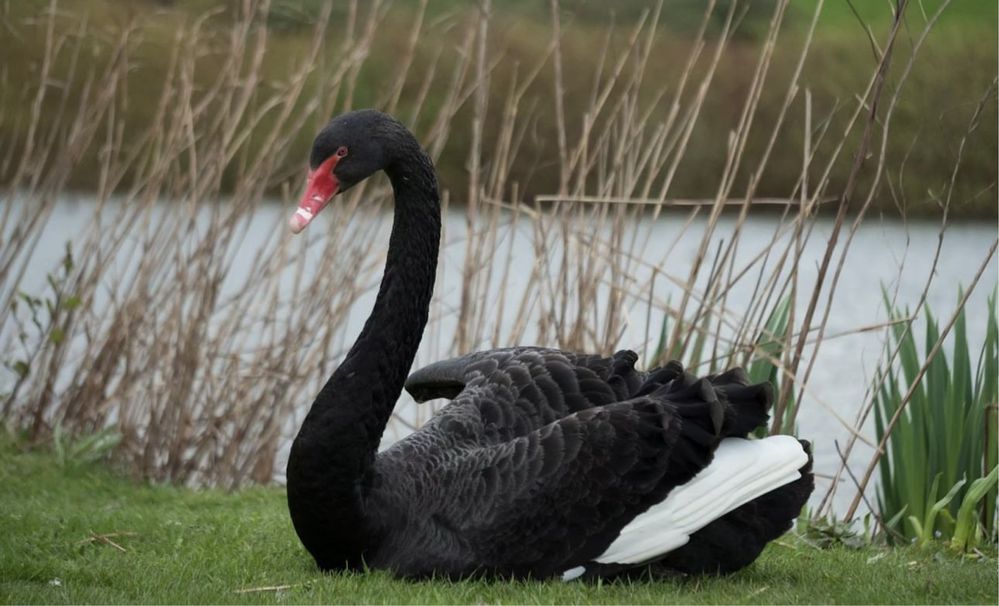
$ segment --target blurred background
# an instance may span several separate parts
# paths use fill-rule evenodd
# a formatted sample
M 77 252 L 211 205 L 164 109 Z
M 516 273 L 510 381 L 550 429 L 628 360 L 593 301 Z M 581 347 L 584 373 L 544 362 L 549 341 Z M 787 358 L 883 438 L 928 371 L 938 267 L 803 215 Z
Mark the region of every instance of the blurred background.
M 351 109 L 375 106 L 407 123 L 435 161 L 442 187 L 445 231 L 433 308 L 416 366 L 478 349 L 528 343 L 603 353 L 634 348 L 646 368 L 677 358 L 699 375 L 745 365 L 755 381 L 772 380 L 779 395 L 768 432 L 805 435 L 815 444 L 818 483 L 812 513 L 851 517 L 871 506 L 911 538 L 918 530 L 897 518 L 903 510 L 920 518 L 953 486 L 952 519 L 973 480 L 995 470 L 999 334 L 996 321 L 997 3 L 974 0 L 855 1 L 839 0 L 596 1 L 0 0 L 0 412 L 6 426 L 29 445 L 62 444 L 63 451 L 112 460 L 135 476 L 196 486 L 282 482 L 285 452 L 307 406 L 361 329 L 379 280 L 392 214 L 388 182 L 377 176 L 341 197 L 299 238 L 289 236 L 285 223 L 303 187 L 312 137 L 331 117 Z M 418 408 L 404 395 L 383 441 L 388 445 L 425 420 L 441 402 Z M 986 497 L 973 505 L 989 537 L 995 537 L 995 472 Z
M 409 116 L 418 102 L 426 108 L 415 127 L 429 127 L 436 109 L 446 103 L 456 66 L 469 51 L 468 28 L 484 8 L 479 3 L 449 0 L 355 3 L 318 0 L 272 0 L 265 21 L 271 33 L 256 87 L 267 90 L 286 86 L 289 68 L 307 54 L 317 19 L 329 8 L 329 27 L 302 97 L 315 94 L 323 71 L 332 72 L 351 52 L 365 54 L 352 87 L 322 101 L 328 112 L 313 116 L 297 134 L 281 175 L 298 178 L 313 134 L 323 120 L 349 107 L 383 106 L 389 97 L 397 94 L 396 113 Z M 931 215 L 940 213 L 942 186 L 949 181 L 953 158 L 975 108 L 997 73 L 997 3 L 965 0 L 950 2 L 938 16 L 939 0 L 911 2 L 899 41 L 901 55 L 907 53 L 928 21 L 935 20 L 894 112 L 885 184 L 873 202 L 877 211 L 897 215 Z M 136 28 L 120 118 L 130 125 L 147 124 L 156 110 L 179 29 L 199 20 L 206 33 L 197 40 L 199 59 L 192 87 L 208 88 L 216 84 L 231 27 L 248 9 L 242 0 L 77 0 L 59 3 L 55 28 L 89 37 L 76 55 L 56 57 L 48 76 L 56 86 L 71 68 L 82 74 L 103 64 L 123 29 Z M 649 123 L 665 120 L 690 49 L 703 26 L 714 37 L 724 28 L 731 2 L 720 0 L 704 23 L 704 1 L 668 0 L 657 10 L 655 2 L 568 0 L 558 3 L 565 123 L 570 131 L 580 128 L 601 76 L 614 69 L 608 55 L 627 46 L 636 27 L 656 21 L 642 82 L 639 104 L 663 94 L 664 101 L 650 108 Z M 810 96 L 813 125 L 839 134 L 850 118 L 849 105 L 864 93 L 880 52 L 876 36 L 886 32 L 892 20 L 892 2 L 825 1 L 798 84 L 801 89 L 783 127 L 784 135 L 757 187 L 758 195 L 778 197 L 793 189 L 802 167 L 805 92 Z M 723 55 L 670 191 L 677 198 L 711 198 L 724 167 L 729 133 L 736 128 L 777 1 L 755 0 L 737 5 L 731 41 Z M 504 126 L 500 116 L 513 81 L 530 73 L 550 54 L 554 13 L 545 0 L 494 0 L 489 6 L 488 120 L 483 125 L 484 148 L 492 149 Z M 0 57 L 0 139 L 7 149 L 18 146 L 30 124 L 32 86 L 45 55 L 46 22 L 38 17 L 50 6 L 49 0 L 20 0 L 2 3 L 4 53 Z M 528 85 L 520 110 L 524 141 L 509 170 L 526 198 L 559 190 L 553 63 L 548 60 Z M 980 116 L 975 144 L 966 147 L 950 213 L 954 216 L 996 218 L 996 106 L 990 102 Z M 816 0 L 789 3 L 767 77 L 770 82 L 786 82 L 794 71 L 816 7 Z M 446 188 L 467 191 L 467 150 L 472 138 L 470 101 L 459 107 L 437 165 Z M 763 88 L 758 113 L 760 124 L 772 121 L 782 106 L 783 87 L 770 85 Z M 88 154 L 73 172 L 70 185 L 81 190 L 96 187 L 98 154 Z M 747 156 L 762 154 L 771 133 L 756 127 L 746 142 Z M 371 11 L 377 12 L 377 32 L 367 40 L 344 46 L 344 40 L 361 37 Z M 841 187 L 850 166 L 846 161 L 833 167 L 832 182 Z M 695 78 L 709 68 L 711 53 L 704 53 L 692 67 Z M 888 89 L 907 67 L 905 59 L 893 62 Z M 59 100 L 50 97 L 40 110 L 45 114 L 57 111 Z M 641 68 L 634 60 L 621 66 L 625 77 Z M 399 69 L 408 71 L 400 90 L 392 90 Z M 238 173 L 230 167 L 223 178 L 229 190 Z M 745 190 L 747 170 L 737 176 L 735 191 Z M 414 41 L 410 32 L 418 20 L 423 28 Z M 821 148 L 816 166 L 831 152 Z M 67 91 L 69 104 L 80 91 Z

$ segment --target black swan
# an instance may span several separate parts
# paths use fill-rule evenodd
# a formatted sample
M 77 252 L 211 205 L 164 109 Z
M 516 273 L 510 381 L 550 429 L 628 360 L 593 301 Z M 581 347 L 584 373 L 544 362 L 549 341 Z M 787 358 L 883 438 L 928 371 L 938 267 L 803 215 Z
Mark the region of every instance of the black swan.
M 785 435 L 749 441 L 746 434 L 766 421 L 773 394 L 769 384 L 751 385 L 741 368 L 701 379 L 686 373 L 676 361 L 646 372 L 635 370 L 637 354 L 626 350 L 605 358 L 529 346 L 480 352 L 427 366 L 407 377 L 427 321 L 435 276 L 441 224 L 438 187 L 433 164 L 410 132 L 394 118 L 374 110 L 360 110 L 336 117 L 317 136 L 311 151 L 308 187 L 289 226 L 299 233 L 335 196 L 381 169 L 387 173 L 395 194 L 394 220 L 384 273 L 374 307 L 355 344 L 315 399 L 291 448 L 287 468 L 287 497 L 294 529 L 321 569 L 385 569 L 404 577 L 590 578 L 652 573 L 724 573 L 751 564 L 767 543 L 789 529 L 813 487 L 809 444 Z M 403 387 L 419 401 L 445 397 L 452 401 L 415 433 L 379 454 L 376 448 Z

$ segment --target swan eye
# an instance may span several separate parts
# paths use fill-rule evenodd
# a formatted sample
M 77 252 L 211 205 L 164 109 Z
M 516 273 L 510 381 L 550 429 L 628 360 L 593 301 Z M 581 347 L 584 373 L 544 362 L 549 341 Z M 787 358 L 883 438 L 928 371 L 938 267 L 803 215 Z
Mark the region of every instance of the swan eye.
M 342 146 L 337 149 L 336 154 L 337 157 L 342 158 L 346 156 L 347 156 L 348 152 L 347 148 L 344 146 Z

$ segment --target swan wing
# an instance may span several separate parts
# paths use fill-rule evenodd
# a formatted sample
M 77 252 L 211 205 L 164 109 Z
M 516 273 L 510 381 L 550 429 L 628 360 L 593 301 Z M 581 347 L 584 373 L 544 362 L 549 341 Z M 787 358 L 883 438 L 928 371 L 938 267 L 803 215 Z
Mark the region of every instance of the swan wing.
M 380 455 L 379 469 L 407 469 L 384 488 L 401 494 L 401 485 L 409 486 L 395 506 L 405 512 L 384 521 L 393 540 L 384 552 L 388 565 L 404 573 L 420 574 L 424 567 L 458 576 L 485 569 L 515 575 L 552 576 L 597 558 L 611 544 L 630 520 L 663 500 L 673 488 L 687 482 L 709 463 L 719 439 L 722 404 L 708 380 L 695 380 L 686 375 L 650 395 L 575 411 L 509 440 L 472 448 L 424 448 L 422 457 L 412 444 L 429 444 L 416 435 L 410 446 L 402 444 Z M 509 405 L 514 393 L 494 391 L 493 397 Z M 437 435 L 447 427 L 443 425 L 423 436 Z M 434 465 L 421 466 L 412 462 L 434 460 Z
M 526 369 L 534 379 L 539 376 L 551 377 L 562 389 L 591 397 L 597 402 L 622 400 L 632 396 L 640 389 L 648 375 L 633 368 L 639 356 L 630 350 L 622 350 L 611 356 L 581 354 L 548 348 L 532 347 L 515 347 L 482 351 L 428 365 L 412 373 L 405 383 L 406 390 L 419 402 L 440 398 L 453 399 L 470 384 L 492 379 L 504 380 L 493 373 L 515 372 L 519 369 Z M 677 363 L 670 367 L 672 377 L 683 370 Z
M 623 349 L 610 357 L 578 354 L 555 349 L 520 347 L 479 352 L 429 365 L 413 373 L 406 382 L 406 388 L 418 402 L 436 398 L 446 398 L 454 400 L 445 410 L 448 415 L 468 414 L 482 419 L 483 439 L 491 443 L 507 440 L 534 430 L 575 412 L 629 399 L 645 386 L 649 374 L 634 369 L 637 354 Z M 668 375 L 660 373 L 662 380 L 682 375 L 682 367 L 675 363 L 670 365 Z
M 419 401 L 443 397 L 453 400 L 435 419 L 442 427 L 429 427 L 428 431 L 449 432 L 466 437 L 478 445 L 503 442 L 537 429 L 568 415 L 593 407 L 650 395 L 679 380 L 688 385 L 696 380 L 675 361 L 645 372 L 634 369 L 637 356 L 633 351 L 622 350 L 609 357 L 581 354 L 537 347 L 520 347 L 479 352 L 429 365 L 413 373 L 406 382 L 406 389 Z M 722 434 L 727 437 L 743 437 L 768 420 L 768 410 L 773 398 L 772 387 L 766 383 L 752 385 L 743 369 L 735 368 L 724 373 L 705 377 L 723 403 L 725 421 Z

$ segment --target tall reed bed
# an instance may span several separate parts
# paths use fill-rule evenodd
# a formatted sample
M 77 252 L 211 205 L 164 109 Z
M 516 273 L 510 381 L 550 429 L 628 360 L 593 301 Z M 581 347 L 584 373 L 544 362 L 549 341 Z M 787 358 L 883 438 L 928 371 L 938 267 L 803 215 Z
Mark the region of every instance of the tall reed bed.
M 280 58 L 288 66 L 280 82 L 264 78 L 262 64 L 275 60 L 266 1 L 244 0 L 235 23 L 222 25 L 209 14 L 177 29 L 152 120 L 138 125 L 129 121 L 129 88 L 148 48 L 144 21 L 132 22 L 117 32 L 96 31 L 55 1 L 37 21 L 18 25 L 46 37 L 45 57 L 30 83 L 16 91 L 32 109 L 22 140 L 1 150 L 0 340 L 8 370 L 1 384 L 4 422 L 35 442 L 115 432 L 113 458 L 142 477 L 230 487 L 273 480 L 280 456 L 305 407 L 350 344 L 350 316 L 377 284 L 390 191 L 378 178 L 349 192 L 303 239 L 287 236 L 281 212 L 269 230 L 253 231 L 274 197 L 290 209 L 301 185 L 307 151 L 298 141 L 340 111 L 350 109 L 372 49 L 389 43 L 400 50 L 396 64 L 381 71 L 379 107 L 407 121 L 436 160 L 447 146 L 464 146 L 468 186 L 444 191 L 444 204 L 464 217 L 461 225 L 447 223 L 441 270 L 458 263 L 459 284 L 438 288 L 419 363 L 478 349 L 524 342 L 605 353 L 631 346 L 651 365 L 678 357 L 703 373 L 743 364 L 780 385 L 772 432 L 792 431 L 820 348 L 850 243 L 882 185 L 893 110 L 935 15 L 905 53 L 896 49 L 905 1 L 890 32 L 877 32 L 878 57 L 862 95 L 843 103 L 849 118 L 841 130 L 831 130 L 829 116 L 816 114 L 801 78 L 823 2 L 796 46 L 800 57 L 789 80 L 775 81 L 769 74 L 789 3 L 777 2 L 753 63 L 747 95 L 736 99 L 740 119 L 724 143 L 727 157 L 711 199 L 679 200 L 670 194 L 707 100 L 719 94 L 716 76 L 744 14 L 740 2 L 710 3 L 676 79 L 664 82 L 646 69 L 661 34 L 663 4 L 646 13 L 623 40 L 610 37 L 594 53 L 588 91 L 566 85 L 559 4 L 552 0 L 550 37 L 543 53 L 515 65 L 500 106 L 490 101 L 496 65 L 508 58 L 491 43 L 493 17 L 487 0 L 471 18 L 428 23 L 419 12 L 405 40 L 379 38 L 379 26 L 393 8 L 380 2 L 347 4 L 346 18 L 332 22 L 325 2 L 308 44 Z M 23 289 L 41 235 L 84 157 L 99 166 L 94 215 L 83 223 L 40 293 Z M 510 177 L 513 163 L 531 153 L 539 104 L 553 104 L 558 187 L 546 195 L 525 198 L 525 184 Z M 793 116 L 806 123 L 798 183 L 779 201 L 759 199 L 756 189 Z M 801 267 L 800 257 L 823 205 L 836 215 L 820 267 Z M 773 236 L 762 246 L 742 240 L 747 216 L 769 202 Z M 666 212 L 683 226 L 676 241 L 656 241 L 650 228 Z M 402 408 L 396 429 L 419 424 L 431 409 Z M 763 89 L 779 91 L 779 111 L 760 116 Z M 569 95 L 586 100 L 581 122 L 569 121 L 565 107 Z M 698 241 L 692 261 L 675 257 L 679 237 Z M 104 58 L 99 70 L 78 70 L 76 59 L 87 52 Z M 769 133 L 762 153 L 747 154 L 747 142 L 752 132 Z M 850 168 L 845 188 L 831 188 L 830 173 L 845 162 Z M 644 340 L 622 342 L 627 326 L 642 325 Z M 427 103 L 429 87 L 445 90 L 440 102 Z M 903 67 L 888 86 L 886 75 L 893 61 Z M 552 90 L 533 93 L 543 72 Z M 487 122 L 501 134 L 486 143 Z M 735 219 L 729 228 L 720 221 L 725 210 Z M 459 125 L 467 140 L 452 139 Z

